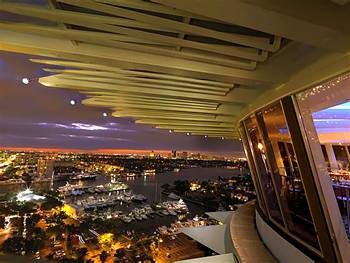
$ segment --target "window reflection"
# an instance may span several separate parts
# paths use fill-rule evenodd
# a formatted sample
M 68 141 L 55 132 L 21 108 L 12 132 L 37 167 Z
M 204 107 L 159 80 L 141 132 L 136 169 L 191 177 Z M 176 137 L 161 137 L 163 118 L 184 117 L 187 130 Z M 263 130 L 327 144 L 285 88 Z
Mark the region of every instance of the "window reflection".
M 291 232 L 313 246 L 318 248 L 318 242 L 312 218 L 310 212 L 299 170 L 297 159 L 293 147 L 284 115 L 281 105 L 278 103 L 262 112 L 262 129 L 265 129 L 266 136 L 265 140 L 266 150 L 270 153 L 269 158 L 270 164 L 273 170 L 277 192 L 278 192 L 281 204 L 288 227 Z
M 252 116 L 245 121 L 245 123 L 250 141 L 250 146 L 252 150 L 253 155 L 263 192 L 269 211 L 271 217 L 279 223 L 283 225 L 282 215 L 279 206 L 276 194 L 274 188 L 272 178 L 272 174 L 269 169 L 268 166 L 265 152 L 262 138 L 258 128 L 256 117 Z

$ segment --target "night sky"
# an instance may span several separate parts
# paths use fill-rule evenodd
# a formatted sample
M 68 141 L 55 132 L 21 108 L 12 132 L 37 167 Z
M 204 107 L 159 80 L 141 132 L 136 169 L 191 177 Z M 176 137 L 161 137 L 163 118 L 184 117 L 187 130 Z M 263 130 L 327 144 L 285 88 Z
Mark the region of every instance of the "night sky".
M 35 64 L 28 60 L 35 57 L 18 54 L 0 52 L 0 86 L 1 90 L 0 103 L 0 147 L 22 147 L 80 149 L 87 150 L 110 149 L 159 150 L 183 150 L 209 152 L 217 154 L 230 155 L 243 151 L 239 141 L 225 140 L 214 138 L 206 138 L 199 136 L 187 136 L 183 134 L 170 133 L 166 130 L 159 130 L 147 125 L 136 124 L 129 118 L 102 117 L 102 113 L 109 111 L 102 108 L 84 106 L 79 103 L 84 97 L 79 93 L 67 90 L 44 87 L 37 82 L 38 77 L 48 75 L 40 69 L 44 66 Z M 31 83 L 27 86 L 20 83 L 23 76 L 32 79 Z M 68 103 L 72 98 L 78 102 L 74 107 Z

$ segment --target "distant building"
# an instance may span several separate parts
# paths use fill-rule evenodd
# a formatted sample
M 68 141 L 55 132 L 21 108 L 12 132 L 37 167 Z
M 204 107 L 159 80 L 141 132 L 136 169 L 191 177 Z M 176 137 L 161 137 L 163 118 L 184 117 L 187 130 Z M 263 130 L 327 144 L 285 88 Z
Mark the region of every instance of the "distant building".
M 172 150 L 172 158 L 177 158 L 177 151 L 176 150 Z
M 187 159 L 188 157 L 188 152 L 181 152 L 183 153 L 179 154 L 179 157 L 182 159 Z

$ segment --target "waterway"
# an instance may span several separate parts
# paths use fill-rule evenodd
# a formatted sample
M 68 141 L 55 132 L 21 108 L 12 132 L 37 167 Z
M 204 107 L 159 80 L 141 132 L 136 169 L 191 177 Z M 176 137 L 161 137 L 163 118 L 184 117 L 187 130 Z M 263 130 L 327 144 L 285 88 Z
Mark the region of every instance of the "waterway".
M 203 168 L 198 167 L 194 168 L 183 169 L 178 172 L 172 171 L 146 176 L 142 176 L 123 178 L 122 181 L 128 185 L 130 190 L 135 194 L 143 194 L 147 199 L 147 203 L 151 204 L 169 200 L 169 198 L 161 193 L 163 189 L 161 187 L 162 185 L 167 184 L 172 185 L 177 180 L 201 181 L 208 180 L 216 180 L 219 176 L 223 178 L 229 178 L 235 175 L 239 174 L 239 170 L 226 169 L 222 168 Z M 133 230 L 143 232 L 154 231 L 159 225 L 168 225 L 177 220 L 174 216 L 157 217 L 154 219 L 149 219 L 141 222 L 142 224 L 135 222 L 125 225 L 122 229 L 129 230 Z M 75 181 L 71 183 L 89 186 L 104 184 L 111 182 L 111 176 L 99 176 L 94 180 Z M 189 209 L 189 213 L 185 218 L 192 218 L 197 215 L 201 216 L 206 212 L 203 207 L 190 202 L 186 202 Z M 20 185 L 10 185 L 6 186 L 2 185 L 0 188 L 0 193 L 16 192 L 22 190 L 26 186 Z M 32 188 L 39 190 L 48 190 L 50 187 L 50 183 L 41 183 L 39 184 L 33 184 Z M 123 205 L 115 209 L 117 210 L 128 211 L 137 206 L 137 204 L 132 204 L 127 206 Z M 64 181 L 54 182 L 53 188 L 55 189 L 67 183 Z

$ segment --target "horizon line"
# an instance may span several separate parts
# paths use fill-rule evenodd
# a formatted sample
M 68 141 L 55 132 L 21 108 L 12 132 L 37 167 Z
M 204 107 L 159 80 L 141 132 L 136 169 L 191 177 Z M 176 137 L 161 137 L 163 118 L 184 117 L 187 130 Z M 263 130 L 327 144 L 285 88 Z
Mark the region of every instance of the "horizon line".
M 162 150 L 156 149 L 110 149 L 106 148 L 102 149 L 86 149 L 64 148 L 44 148 L 38 147 L 40 148 L 34 147 L 9 147 L 3 146 L 5 147 L 0 147 L 0 151 L 14 151 L 37 152 L 47 152 L 70 153 L 80 153 L 103 154 L 117 154 L 121 155 L 140 154 L 148 154 L 152 152 L 159 154 L 168 154 L 172 153 L 172 150 L 167 149 L 160 149 Z M 228 154 L 230 157 L 241 154 L 240 152 L 232 153 L 225 152 L 219 153 L 207 151 L 182 150 L 181 150 L 177 150 L 175 151 L 182 152 L 196 153 L 223 156 L 227 157 Z

